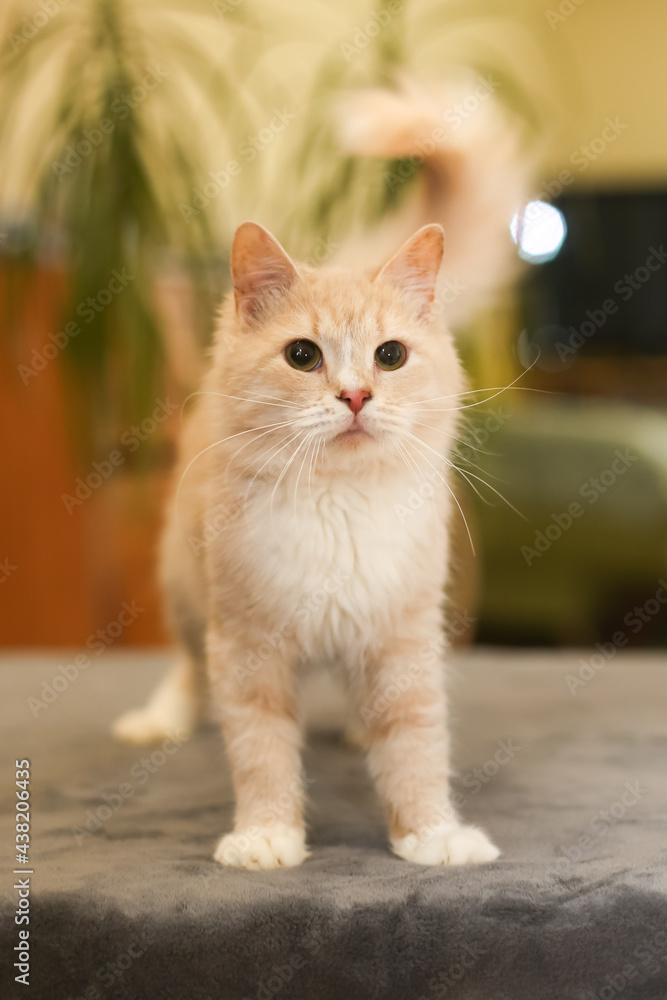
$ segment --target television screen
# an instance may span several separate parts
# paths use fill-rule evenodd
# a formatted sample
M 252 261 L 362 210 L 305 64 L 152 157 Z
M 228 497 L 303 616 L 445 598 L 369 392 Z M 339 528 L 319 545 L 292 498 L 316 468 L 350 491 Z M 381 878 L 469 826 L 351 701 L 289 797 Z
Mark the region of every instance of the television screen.
M 604 355 L 654 356 L 667 354 L 667 194 L 661 191 L 566 193 L 552 202 L 562 215 L 565 233 L 560 249 L 550 260 L 531 267 L 523 286 L 524 328 L 530 345 L 541 352 L 536 367 L 553 371 L 570 366 L 579 355 Z M 529 365 L 535 356 L 531 356 L 523 359 Z

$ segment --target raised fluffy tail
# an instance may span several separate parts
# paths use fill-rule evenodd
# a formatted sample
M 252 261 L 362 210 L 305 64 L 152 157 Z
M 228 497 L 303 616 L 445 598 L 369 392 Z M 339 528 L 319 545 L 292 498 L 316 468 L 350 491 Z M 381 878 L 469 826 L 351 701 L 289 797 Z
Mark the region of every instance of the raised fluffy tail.
M 511 219 L 527 201 L 534 164 L 521 147 L 521 129 L 496 98 L 493 78 L 475 78 L 465 82 L 442 84 L 427 90 L 403 79 L 399 90 L 375 89 L 360 91 L 342 103 L 338 117 L 341 148 L 354 155 L 406 160 L 395 173 L 386 175 L 387 185 L 396 188 L 420 168 L 419 191 L 409 197 L 405 205 L 381 224 L 375 232 L 358 233 L 344 260 L 359 266 L 378 263 L 417 227 L 435 221 L 444 227 L 446 244 L 441 280 L 442 295 L 450 325 L 459 326 L 467 322 L 478 309 L 490 303 L 498 291 L 516 276 L 520 263 L 509 229 Z

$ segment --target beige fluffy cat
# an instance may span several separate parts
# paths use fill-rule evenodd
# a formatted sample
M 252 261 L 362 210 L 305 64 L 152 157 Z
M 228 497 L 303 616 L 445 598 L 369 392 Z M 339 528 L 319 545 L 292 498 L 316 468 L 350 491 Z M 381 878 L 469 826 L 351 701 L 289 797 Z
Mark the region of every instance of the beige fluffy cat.
M 449 454 L 465 384 L 447 325 L 466 321 L 517 269 L 509 232 L 509 220 L 525 201 L 531 168 L 522 150 L 520 129 L 499 106 L 494 79 L 467 78 L 424 88 L 404 78 L 394 88 L 363 91 L 342 104 L 340 144 L 351 155 L 408 158 L 392 185 L 421 165 L 420 183 L 402 208 L 373 230 L 351 233 L 334 266 L 317 270 L 294 263 L 267 230 L 248 222 L 235 233 L 231 262 L 234 291 L 225 304 L 210 370 L 182 440 L 181 461 L 164 544 L 163 575 L 172 625 L 185 652 L 144 708 L 125 714 L 114 727 L 118 737 L 138 743 L 161 739 L 169 729 L 190 733 L 197 723 L 206 671 L 227 748 L 237 801 L 235 830 L 222 838 L 214 855 L 220 863 L 267 869 L 298 864 L 306 857 L 297 691 L 299 677 L 308 661 L 341 663 L 348 682 L 353 719 L 367 746 L 370 769 L 387 812 L 392 849 L 403 858 L 426 864 L 463 864 L 494 860 L 499 852 L 481 831 L 462 824 L 450 806 L 447 726 L 444 688 L 442 600 L 447 577 L 450 516 L 458 513 L 449 486 Z M 413 490 L 425 483 L 427 498 L 420 508 L 402 516 Z M 378 273 L 366 269 L 422 226 Z
M 181 462 L 165 540 L 164 575 L 172 622 L 185 654 L 144 709 L 126 714 L 116 725 L 117 735 L 140 743 L 159 737 L 168 729 L 192 731 L 198 714 L 198 680 L 206 660 L 213 702 L 222 727 L 236 795 L 235 827 L 219 843 L 214 856 L 221 863 L 261 869 L 298 865 L 307 856 L 296 688 L 308 661 L 337 661 L 347 677 L 353 714 L 364 731 L 370 769 L 388 817 L 391 848 L 402 858 L 425 864 L 461 864 L 492 861 L 500 853 L 479 829 L 462 824 L 450 804 L 448 745 L 442 654 L 442 604 L 448 564 L 448 526 L 453 505 L 447 461 L 465 382 L 436 291 L 443 250 L 443 232 L 439 225 L 424 226 L 376 273 L 335 267 L 316 270 L 293 262 L 276 240 L 261 226 L 246 222 L 236 232 L 230 257 L 234 291 L 226 301 L 208 375 L 183 437 Z M 430 497 L 409 517 L 400 517 L 412 489 L 428 481 Z

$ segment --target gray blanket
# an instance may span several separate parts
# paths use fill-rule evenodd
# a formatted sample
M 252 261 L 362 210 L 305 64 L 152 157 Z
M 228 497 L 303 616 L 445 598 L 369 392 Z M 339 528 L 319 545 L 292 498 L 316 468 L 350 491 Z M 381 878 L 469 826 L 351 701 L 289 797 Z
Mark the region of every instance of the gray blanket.
M 388 852 L 385 827 L 359 752 L 340 743 L 328 696 L 305 757 L 310 799 L 311 858 L 299 869 L 262 873 L 220 868 L 210 859 L 217 837 L 230 827 L 233 803 L 220 737 L 212 727 L 183 744 L 148 750 L 113 745 L 107 732 L 116 713 L 144 698 L 167 659 L 162 656 L 104 653 L 93 665 L 54 684 L 69 656 L 5 657 L 0 666 L 2 744 L 3 864 L 0 996 L 33 1000 L 243 1000 L 438 1000 L 663 1000 L 667 995 L 667 896 L 665 819 L 667 812 L 667 670 L 661 657 L 621 655 L 595 669 L 583 654 L 545 655 L 481 650 L 455 659 L 451 684 L 456 781 L 466 819 L 482 824 L 504 851 L 500 862 L 477 868 L 422 868 L 397 859 Z M 12 875 L 14 860 L 14 759 L 30 758 L 31 821 L 29 875 Z M 15 982 L 17 880 L 29 881 L 30 987 Z

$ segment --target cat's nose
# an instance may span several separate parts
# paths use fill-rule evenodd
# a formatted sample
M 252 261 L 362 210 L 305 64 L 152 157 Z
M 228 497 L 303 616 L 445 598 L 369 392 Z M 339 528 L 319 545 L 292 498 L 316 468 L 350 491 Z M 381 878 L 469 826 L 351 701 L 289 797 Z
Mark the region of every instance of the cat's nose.
M 361 389 L 343 390 L 340 394 L 338 398 L 347 403 L 351 411 L 356 415 L 360 412 L 366 400 L 370 399 L 372 395 L 370 391 Z

